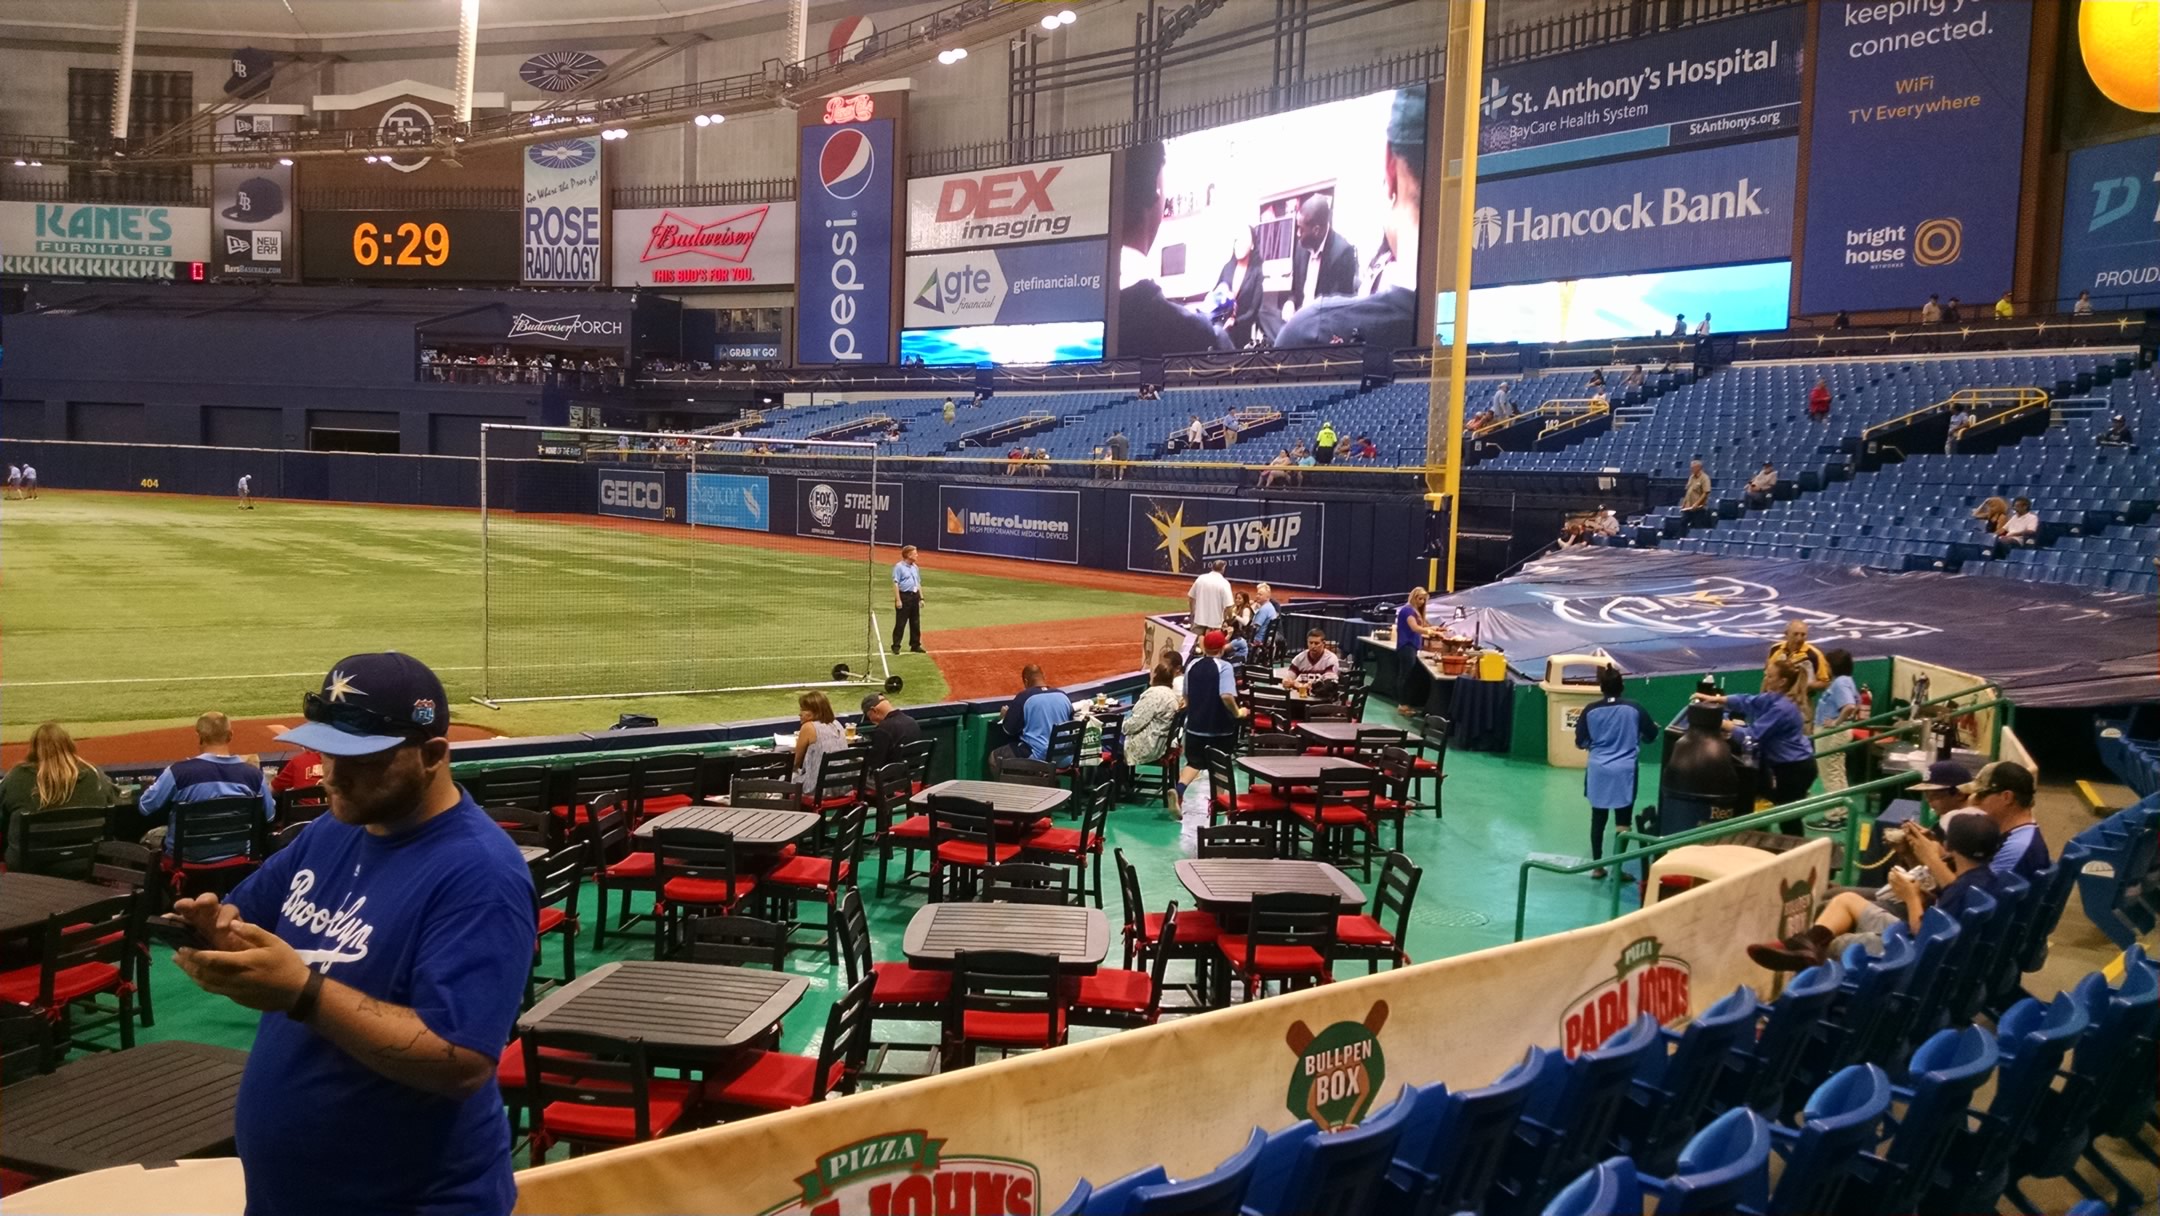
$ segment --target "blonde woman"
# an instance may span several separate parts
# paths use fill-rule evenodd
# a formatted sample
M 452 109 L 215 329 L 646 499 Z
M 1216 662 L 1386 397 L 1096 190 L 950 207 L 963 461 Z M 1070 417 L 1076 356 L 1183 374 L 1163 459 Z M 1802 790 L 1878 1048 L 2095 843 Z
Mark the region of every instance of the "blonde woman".
M 54 809 L 111 805 L 116 799 L 115 785 L 100 769 L 81 761 L 71 736 L 56 722 L 45 722 L 34 730 L 25 759 L 0 779 L 0 837 L 6 840 L 6 859 L 11 869 L 19 864 L 18 848 L 12 828 L 18 816 Z
M 797 779 L 805 796 L 815 799 L 822 757 L 845 749 L 848 743 L 825 692 L 810 689 L 800 694 L 798 700 L 800 727 L 796 736 L 794 757 Z

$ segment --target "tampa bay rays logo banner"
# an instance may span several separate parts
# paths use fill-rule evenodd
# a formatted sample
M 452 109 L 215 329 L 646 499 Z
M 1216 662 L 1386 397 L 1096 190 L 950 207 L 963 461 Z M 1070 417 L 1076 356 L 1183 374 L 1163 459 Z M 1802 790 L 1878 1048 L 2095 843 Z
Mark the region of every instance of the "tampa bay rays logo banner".
M 1323 503 L 1189 496 L 1152 496 L 1136 494 L 1129 499 L 1128 570 L 1195 577 L 1216 559 L 1226 563 L 1229 578 L 1303 588 L 1320 588 L 1324 574 Z

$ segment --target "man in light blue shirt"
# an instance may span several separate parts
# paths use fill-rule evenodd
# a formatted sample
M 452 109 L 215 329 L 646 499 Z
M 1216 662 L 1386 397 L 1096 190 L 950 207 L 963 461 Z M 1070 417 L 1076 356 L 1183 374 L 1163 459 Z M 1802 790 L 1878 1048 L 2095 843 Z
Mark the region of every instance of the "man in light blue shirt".
M 1060 690 L 1047 686 L 1041 667 L 1030 663 L 1022 669 L 1023 690 L 1009 703 L 1002 716 L 1000 725 L 1008 741 L 1007 754 L 1023 754 L 1037 761 L 1047 761 L 1050 734 L 1053 727 L 1072 720 L 1074 708 L 1069 697 Z
M 893 654 L 900 654 L 903 626 L 910 634 L 910 650 L 914 653 L 926 653 L 921 643 L 920 608 L 922 601 L 922 580 L 917 558 L 918 548 L 911 544 L 902 546 L 899 560 L 893 567 L 892 577 L 894 585 L 895 611 L 891 648 Z
M 1273 627 L 1280 613 L 1272 601 L 1272 590 L 1269 584 L 1263 582 L 1256 585 L 1254 591 L 1255 605 L 1252 618 L 1252 648 L 1262 654 L 1266 654 Z
M 141 795 L 137 807 L 143 816 L 167 816 L 178 806 L 220 798 L 255 797 L 261 799 L 266 823 L 275 815 L 275 798 L 258 765 L 232 754 L 230 721 L 225 714 L 213 711 L 199 716 L 196 726 L 201 754 L 168 767 Z M 146 847 L 162 847 L 170 854 L 172 846 L 168 827 L 155 829 L 143 840 Z M 211 855 L 199 855 L 192 849 L 184 861 L 200 864 L 226 860 L 240 854 L 218 849 Z

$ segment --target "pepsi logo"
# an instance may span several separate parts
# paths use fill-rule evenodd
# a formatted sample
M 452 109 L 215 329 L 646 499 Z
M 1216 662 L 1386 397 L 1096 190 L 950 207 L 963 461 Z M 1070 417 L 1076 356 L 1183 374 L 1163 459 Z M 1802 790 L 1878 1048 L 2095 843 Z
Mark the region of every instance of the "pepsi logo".
M 867 135 L 859 129 L 843 128 L 834 132 L 826 141 L 819 156 L 819 180 L 827 194 L 836 199 L 852 199 L 860 196 L 869 185 L 874 175 L 875 165 L 873 145 Z

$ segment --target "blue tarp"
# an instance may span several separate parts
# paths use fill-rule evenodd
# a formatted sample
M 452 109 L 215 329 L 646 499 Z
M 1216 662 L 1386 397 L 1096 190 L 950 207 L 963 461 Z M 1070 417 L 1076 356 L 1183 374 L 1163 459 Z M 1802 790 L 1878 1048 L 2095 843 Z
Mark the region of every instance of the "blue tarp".
M 1466 611 L 1464 627 L 1503 651 L 1515 672 L 1541 680 L 1548 655 L 1606 650 L 1628 674 L 1704 672 L 1757 666 L 1791 619 L 1808 622 L 1811 641 L 1825 648 L 1842 647 L 1858 658 L 1903 656 L 1995 679 L 2020 706 L 2078 707 L 2160 700 L 2160 649 L 2155 646 L 2160 603 L 2152 597 L 1930 572 L 1891 573 L 1832 564 L 1742 559 L 1652 550 L 1584 549 L 1551 555 L 1501 582 L 1432 601 L 1430 618 L 1442 623 Z

